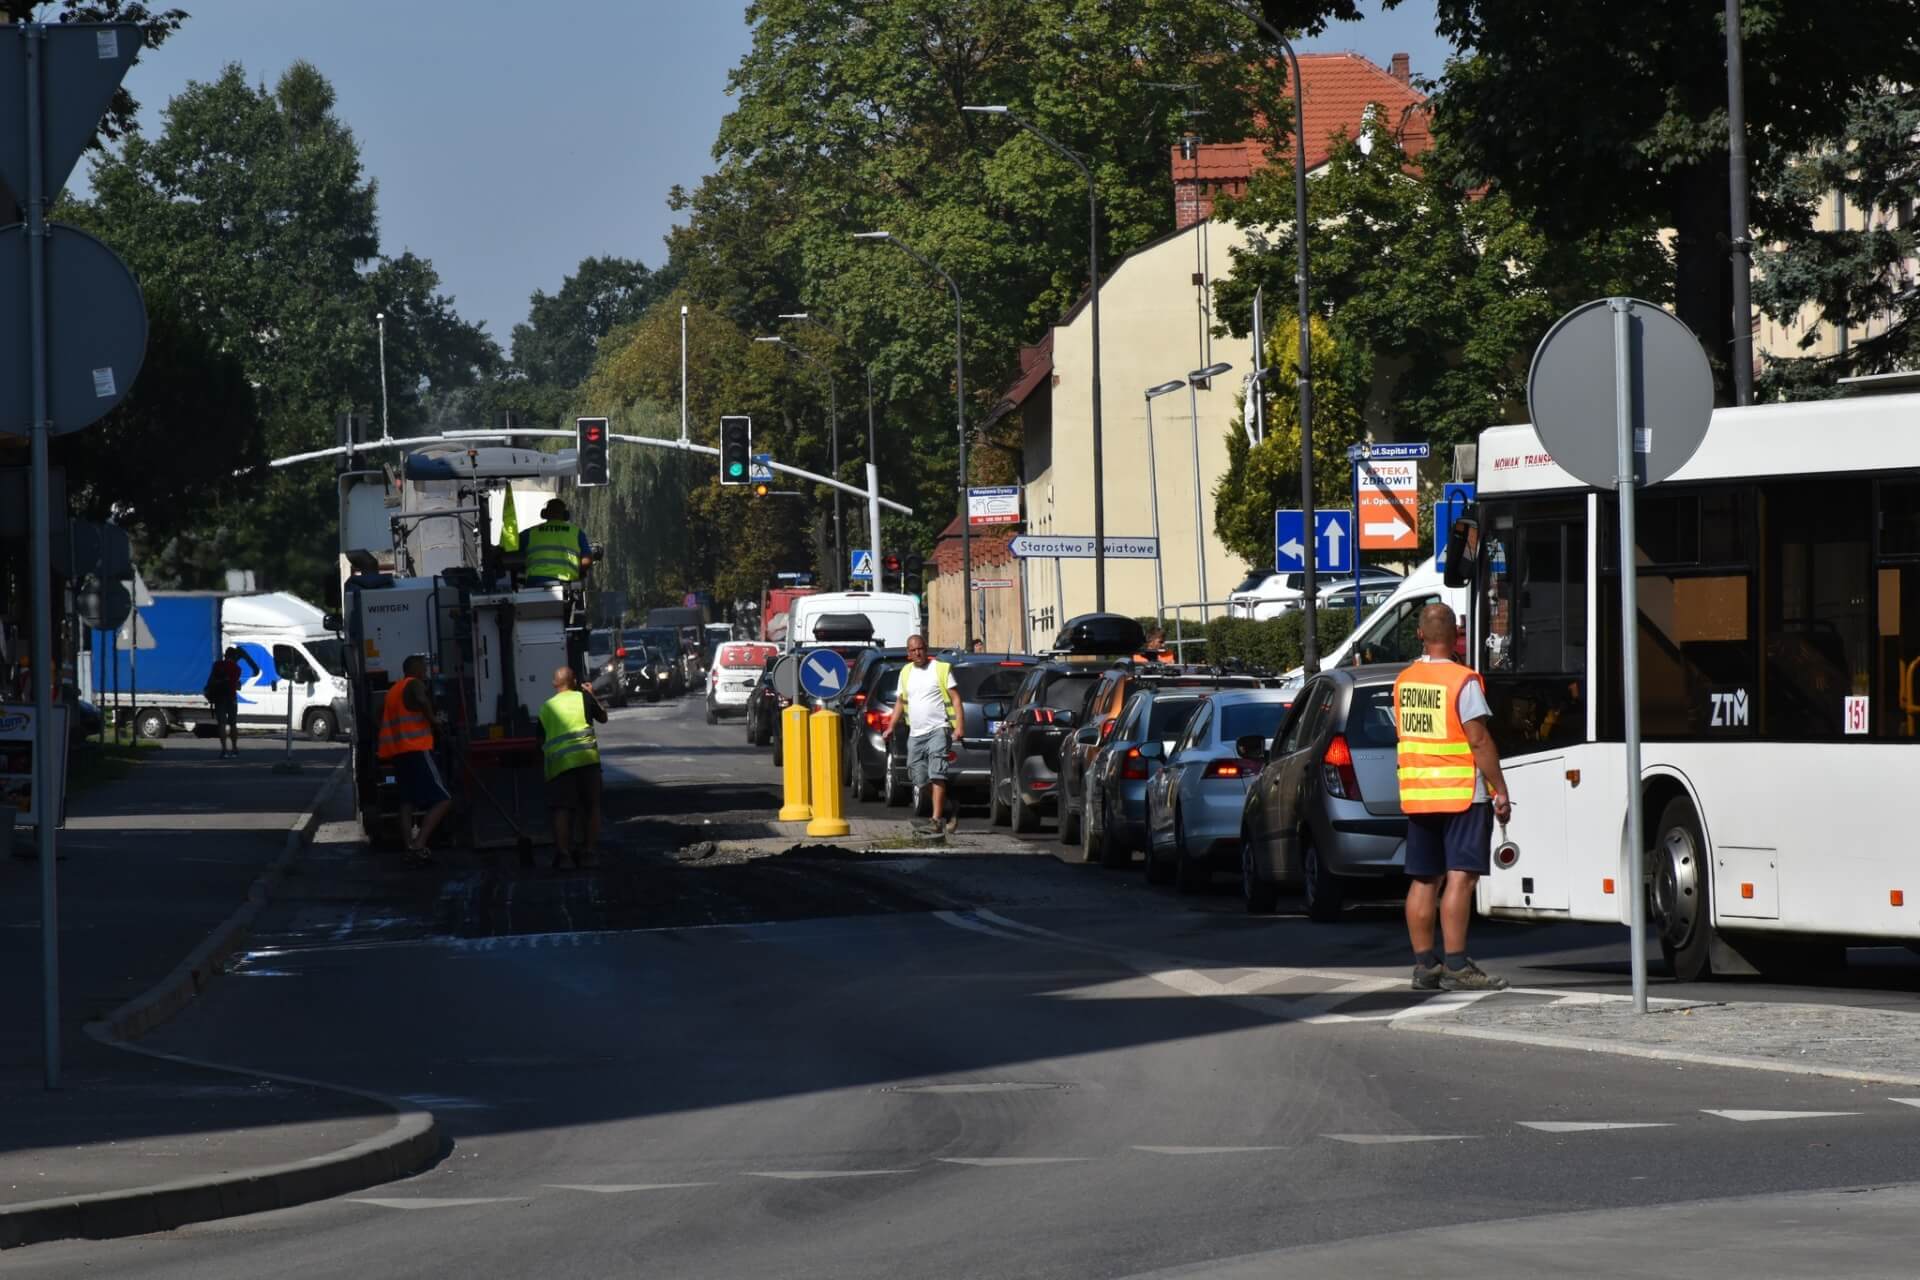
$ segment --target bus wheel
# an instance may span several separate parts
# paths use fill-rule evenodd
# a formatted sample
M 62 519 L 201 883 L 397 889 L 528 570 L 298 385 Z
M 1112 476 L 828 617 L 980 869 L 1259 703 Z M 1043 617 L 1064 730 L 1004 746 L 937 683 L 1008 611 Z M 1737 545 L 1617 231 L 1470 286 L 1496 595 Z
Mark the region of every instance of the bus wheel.
M 1659 939 L 1662 954 L 1676 982 L 1694 982 L 1710 976 L 1709 948 L 1712 935 L 1710 881 L 1704 838 L 1691 801 L 1678 797 L 1666 805 L 1657 824 L 1651 850 L 1650 921 Z

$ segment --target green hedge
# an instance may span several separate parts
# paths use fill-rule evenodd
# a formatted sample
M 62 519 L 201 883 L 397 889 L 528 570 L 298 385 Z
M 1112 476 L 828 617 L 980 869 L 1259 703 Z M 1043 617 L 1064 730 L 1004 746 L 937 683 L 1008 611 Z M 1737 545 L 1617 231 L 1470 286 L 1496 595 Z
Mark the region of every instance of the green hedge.
M 1298 611 L 1290 611 L 1272 619 L 1213 618 L 1206 626 L 1206 661 L 1218 664 L 1236 660 L 1247 666 L 1276 674 L 1302 665 L 1304 615 Z M 1321 609 L 1316 611 L 1318 647 L 1323 655 L 1348 635 L 1353 626 L 1352 614 L 1345 610 Z

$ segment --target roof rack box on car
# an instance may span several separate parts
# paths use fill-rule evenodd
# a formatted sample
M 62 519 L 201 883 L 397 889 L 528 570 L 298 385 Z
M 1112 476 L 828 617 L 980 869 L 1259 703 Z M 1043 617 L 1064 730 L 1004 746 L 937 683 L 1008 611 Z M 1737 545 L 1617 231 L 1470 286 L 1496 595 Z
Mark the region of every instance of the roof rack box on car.
M 813 627 L 813 638 L 815 643 L 872 643 L 875 629 L 871 621 L 865 614 L 851 613 L 829 613 L 820 616 Z

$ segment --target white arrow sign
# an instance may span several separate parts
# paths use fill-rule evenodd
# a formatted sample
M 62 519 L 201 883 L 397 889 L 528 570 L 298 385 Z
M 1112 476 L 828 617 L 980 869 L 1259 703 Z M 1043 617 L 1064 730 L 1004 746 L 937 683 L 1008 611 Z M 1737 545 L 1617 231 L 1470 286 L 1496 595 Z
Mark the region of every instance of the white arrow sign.
M 1297 560 L 1303 558 L 1304 548 L 1298 539 L 1290 539 L 1285 542 L 1279 544 L 1279 550 L 1289 558 Z
M 1337 519 L 1328 519 L 1321 529 L 1321 540 L 1327 544 L 1329 553 L 1327 559 L 1329 564 L 1343 564 L 1340 546 L 1343 536 L 1343 527 Z
M 1397 517 L 1389 521 L 1381 522 L 1368 522 L 1363 525 L 1364 531 L 1368 536 L 1378 536 L 1399 539 L 1411 531 L 1411 527 Z
M 828 695 L 838 691 L 841 686 L 841 679 L 837 670 L 815 658 L 809 658 L 806 665 L 813 674 L 819 687 Z

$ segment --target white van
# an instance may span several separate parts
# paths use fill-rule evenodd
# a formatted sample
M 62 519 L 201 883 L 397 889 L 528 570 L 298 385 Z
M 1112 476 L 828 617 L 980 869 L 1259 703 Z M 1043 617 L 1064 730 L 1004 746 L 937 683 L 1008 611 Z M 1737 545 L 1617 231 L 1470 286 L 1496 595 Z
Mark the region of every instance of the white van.
M 1360 626 L 1322 657 L 1322 667 L 1376 663 L 1408 663 L 1421 653 L 1417 632 L 1420 611 L 1430 603 L 1448 603 L 1464 623 L 1468 602 L 1468 588 L 1448 588 L 1434 557 L 1430 557 L 1404 579 L 1398 588 L 1375 610 L 1363 619 Z M 1286 674 L 1284 688 L 1290 697 L 1303 683 L 1303 669 L 1296 668 Z
M 873 627 L 873 644 L 884 647 L 904 647 L 909 636 L 922 631 L 918 601 L 914 596 L 894 593 L 839 592 L 811 594 L 794 599 L 790 606 L 786 645 L 789 649 L 813 643 L 815 627 L 822 616 L 832 614 L 858 614 L 866 617 Z

